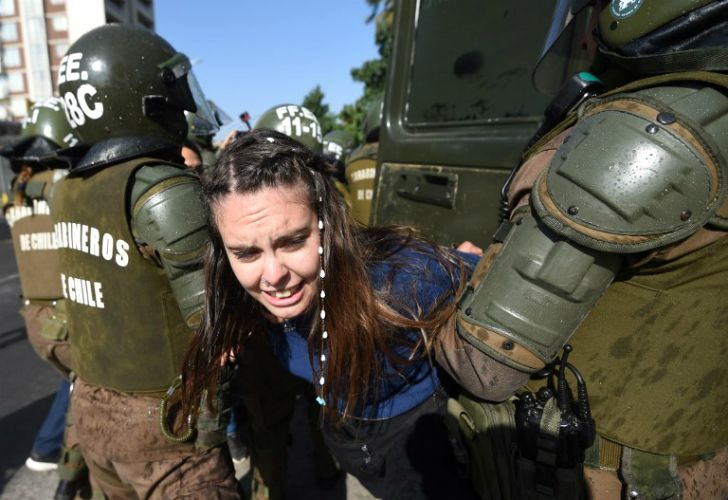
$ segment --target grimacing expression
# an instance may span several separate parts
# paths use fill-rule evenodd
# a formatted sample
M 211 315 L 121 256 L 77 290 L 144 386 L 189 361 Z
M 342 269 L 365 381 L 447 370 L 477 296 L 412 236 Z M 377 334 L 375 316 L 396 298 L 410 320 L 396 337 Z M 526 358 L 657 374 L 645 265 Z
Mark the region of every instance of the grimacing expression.
M 236 193 L 228 194 L 213 206 L 213 212 L 231 268 L 237 279 L 246 291 L 266 308 L 279 322 L 295 317 L 306 311 L 318 294 L 318 280 L 320 269 L 318 216 L 310 206 L 303 186 L 283 187 L 266 187 L 254 192 L 244 194 Z

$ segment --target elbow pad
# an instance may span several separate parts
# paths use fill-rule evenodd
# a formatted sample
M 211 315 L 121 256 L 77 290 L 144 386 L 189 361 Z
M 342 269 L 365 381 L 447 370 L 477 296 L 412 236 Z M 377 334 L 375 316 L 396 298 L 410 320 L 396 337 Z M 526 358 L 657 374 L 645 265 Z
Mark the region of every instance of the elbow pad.
M 201 201 L 201 186 L 196 178 L 181 169 L 168 166 L 143 167 L 137 172 L 132 192 L 132 229 L 138 241 L 152 247 L 158 254 L 169 279 L 171 287 L 186 323 L 193 328 L 198 325 L 204 294 L 204 283 L 201 260 L 208 243 L 205 211 Z
M 175 267 L 183 267 L 200 262 L 207 242 L 206 221 L 205 211 L 201 201 L 201 186 L 195 177 L 177 168 L 164 166 L 144 167 L 136 174 L 134 191 L 138 190 L 140 184 L 147 189 L 137 197 L 132 206 L 132 228 L 137 238 L 157 251 L 161 258 Z
M 496 360 L 520 371 L 535 372 L 553 360 L 613 280 L 622 260 L 619 256 L 589 249 L 570 242 L 550 232 L 529 213 L 515 222 L 507 236 L 500 251 L 491 259 L 482 259 L 459 302 L 457 324 L 458 335 L 465 341 Z

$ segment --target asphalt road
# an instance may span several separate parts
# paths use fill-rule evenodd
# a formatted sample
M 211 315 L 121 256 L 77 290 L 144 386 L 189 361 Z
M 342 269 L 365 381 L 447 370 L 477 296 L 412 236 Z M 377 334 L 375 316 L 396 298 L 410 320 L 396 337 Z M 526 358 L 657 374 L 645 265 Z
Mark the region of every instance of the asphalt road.
M 18 313 L 19 306 L 20 285 L 9 232 L 4 220 L 0 219 L 0 500 L 36 500 L 51 499 L 58 480 L 55 472 L 38 473 L 28 470 L 24 465 L 36 433 L 46 414 L 61 379 L 55 370 L 39 359 L 28 342 L 22 318 Z M 368 500 L 373 498 L 352 476 L 348 476 L 329 490 L 316 488 L 313 471 L 312 445 L 309 437 L 303 409 L 299 408 L 292 424 L 289 472 L 287 488 L 289 498 L 305 500 Z M 247 461 L 236 467 L 242 486 L 249 491 L 250 476 Z
M 50 473 L 39 474 L 31 473 L 23 465 L 32 445 L 36 432 L 45 416 L 61 379 L 57 372 L 37 357 L 27 340 L 23 321 L 18 312 L 20 305 L 20 285 L 8 229 L 4 221 L 0 220 L 0 498 L 9 499 L 32 498 L 36 499 L 49 498 L 53 492 L 45 493 L 49 489 L 54 489 L 57 479 Z M 22 486 L 22 492 L 10 493 L 15 489 L 10 483 L 18 483 L 12 479 L 30 474 L 32 481 Z

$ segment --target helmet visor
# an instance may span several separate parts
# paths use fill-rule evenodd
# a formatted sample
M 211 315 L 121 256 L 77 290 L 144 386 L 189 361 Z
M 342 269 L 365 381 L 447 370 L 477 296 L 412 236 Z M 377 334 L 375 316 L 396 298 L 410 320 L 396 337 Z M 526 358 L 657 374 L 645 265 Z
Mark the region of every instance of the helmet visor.
M 209 104 L 214 111 L 217 122 L 219 126 L 227 125 L 232 122 L 232 118 L 226 113 L 213 101 L 208 99 Z
M 583 1 L 572 0 L 559 2 L 552 24 L 549 30 L 541 57 L 533 73 L 533 82 L 536 89 L 545 95 L 550 96 L 555 95 L 565 81 L 574 74 L 589 69 L 591 58 L 589 49 L 591 32 L 595 25 L 594 7 Z
M 216 133 L 220 129 L 220 124 L 215 109 L 206 98 L 193 72 L 190 70 L 187 74 L 187 80 L 196 108 L 194 112 L 195 118 L 195 126 L 202 130 L 207 130 L 209 135 Z
M 219 130 L 219 123 L 213 109 L 206 98 L 192 69 L 192 64 L 187 56 L 182 53 L 176 53 L 172 58 L 159 65 L 160 69 L 169 72 L 168 78 L 176 83 L 172 86 L 177 88 L 176 95 L 173 100 L 177 105 L 190 112 L 194 113 L 197 126 L 201 129 L 209 129 L 213 134 Z M 184 85 L 185 78 L 188 85 Z

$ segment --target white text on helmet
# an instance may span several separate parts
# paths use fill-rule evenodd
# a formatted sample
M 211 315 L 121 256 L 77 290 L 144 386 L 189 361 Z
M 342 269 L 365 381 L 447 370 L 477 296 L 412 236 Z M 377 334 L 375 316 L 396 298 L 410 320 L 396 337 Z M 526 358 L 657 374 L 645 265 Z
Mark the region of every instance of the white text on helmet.
M 101 102 L 91 100 L 89 103 L 89 98 L 93 98 L 97 93 L 96 88 L 89 83 L 83 83 L 77 88 L 75 92 L 68 91 L 64 93 L 63 98 L 65 105 L 65 110 L 67 118 L 72 128 L 84 125 L 87 119 L 96 120 L 102 117 L 104 113 L 104 104 Z M 59 69 L 59 84 L 74 81 L 84 81 L 88 80 L 88 73 L 85 69 L 80 71 L 83 58 L 83 54 L 79 52 L 75 52 L 67 55 L 62 59 Z

